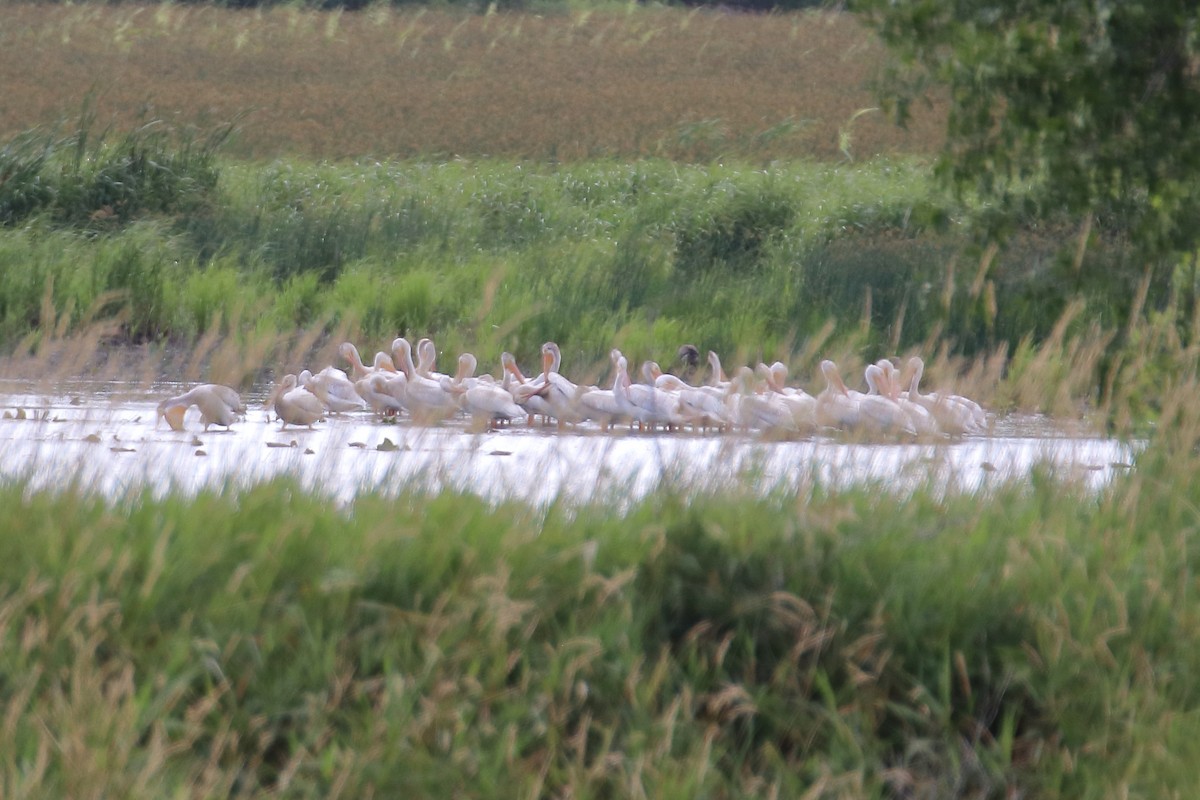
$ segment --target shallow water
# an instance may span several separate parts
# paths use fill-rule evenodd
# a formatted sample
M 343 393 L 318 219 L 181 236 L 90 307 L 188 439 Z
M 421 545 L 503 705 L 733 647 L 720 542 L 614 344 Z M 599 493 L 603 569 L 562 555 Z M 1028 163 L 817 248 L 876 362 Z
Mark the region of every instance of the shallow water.
M 412 486 L 463 489 L 491 500 L 522 499 L 539 505 L 557 499 L 629 502 L 666 483 L 688 492 L 743 486 L 759 492 L 780 487 L 799 488 L 816 483 L 837 486 L 870 483 L 903 492 L 925 485 L 948 491 L 985 491 L 1004 482 L 1023 479 L 1038 463 L 1064 477 L 1097 489 L 1131 467 L 1139 446 L 1066 429 L 1042 417 L 1012 416 L 997 421 L 990 435 L 932 442 L 849 441 L 832 434 L 782 442 L 743 434 L 601 432 L 593 427 L 570 431 L 520 425 L 493 432 L 471 432 L 464 421 L 422 428 L 406 422 L 384 423 L 367 413 L 331 417 L 311 430 L 269 422 L 261 394 L 247 397 L 248 417 L 228 431 L 215 426 L 204 433 L 196 408 L 188 412 L 185 432 L 171 431 L 154 413 L 158 400 L 181 392 L 179 385 L 146 388 L 82 382 L 62 385 L 60 394 L 44 394 L 16 381 L 0 386 L 0 475 L 25 477 L 37 488 L 76 483 L 114 497 L 140 490 L 194 492 L 207 487 L 243 487 L 285 474 L 345 504 L 363 490 L 394 494 Z

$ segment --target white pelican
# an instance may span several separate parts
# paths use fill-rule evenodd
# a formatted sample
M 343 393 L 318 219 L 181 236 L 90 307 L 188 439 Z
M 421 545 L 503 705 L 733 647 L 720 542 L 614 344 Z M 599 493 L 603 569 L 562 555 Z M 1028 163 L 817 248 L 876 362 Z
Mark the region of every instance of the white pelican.
M 325 411 L 324 406 L 318 398 L 307 390 L 297 386 L 297 375 L 289 373 L 284 376 L 274 395 L 274 407 L 278 418 L 282 421 L 281 430 L 289 424 L 296 425 L 306 425 L 311 429 L 314 423 L 322 418 Z
M 412 349 L 408 340 L 403 337 L 396 337 L 392 343 L 392 356 L 395 367 L 409 378 L 412 378 L 416 371 L 412 358 Z
M 931 412 L 922 405 L 911 400 L 906 393 L 902 393 L 896 379 L 896 368 L 890 359 L 881 359 L 875 363 L 882 369 L 882 377 L 879 388 L 883 394 L 898 404 L 907 415 L 913 427 L 918 434 L 930 436 L 940 435 L 942 431 L 936 419 Z
M 783 362 L 777 361 L 765 369 L 765 379 L 768 389 L 778 394 L 782 402 L 789 410 L 799 430 L 811 431 L 817 427 L 816 414 L 816 399 L 801 389 L 786 386 L 788 370 Z
M 721 393 L 706 390 L 713 387 L 695 387 L 688 384 L 676 375 L 663 374 L 655 378 L 655 386 L 672 395 L 678 400 L 674 410 L 686 423 L 703 428 L 711 427 L 724 428 L 731 423 L 728 408 Z
M 397 372 L 389 374 L 380 370 L 371 374 L 355 383 L 358 393 L 374 412 L 383 416 L 394 416 L 407 409 L 405 403 L 407 378 L 403 373 Z
M 742 366 L 738 370 L 733 383 L 734 389 L 729 398 L 730 415 L 739 424 L 746 428 L 759 430 L 796 432 L 799 430 L 790 410 L 778 399 L 780 395 L 773 393 L 760 393 L 756 391 L 754 371 L 748 366 Z
M 363 362 L 357 348 L 353 343 L 346 341 L 339 346 L 339 354 L 349 362 L 351 366 L 351 374 L 355 381 L 360 380 L 366 377 L 370 374 L 370 368 L 366 367 Z
M 405 403 L 415 422 L 430 423 L 437 422 L 452 416 L 458 409 L 457 399 L 443 389 L 440 381 L 419 373 L 412 360 L 410 343 L 403 337 L 398 337 L 392 342 L 393 354 L 399 370 L 405 374 L 406 380 Z
M 237 392 L 229 387 L 217 384 L 201 384 L 178 396 L 162 401 L 157 408 L 156 425 L 158 416 L 164 418 L 173 431 L 185 430 L 184 419 L 187 409 L 194 405 L 200 409 L 202 422 L 206 432 L 211 424 L 218 424 L 228 429 L 230 425 L 245 413 L 246 409 Z
M 711 369 L 711 375 L 708 385 L 716 388 L 724 392 L 729 392 L 732 388 L 732 383 L 728 378 L 722 368 L 719 357 L 716 352 L 710 350 L 708 353 L 708 362 Z
M 561 353 L 557 344 L 550 341 L 543 344 L 541 349 L 543 366 L 542 381 L 546 386 L 545 398 L 550 410 L 551 415 L 555 417 L 560 428 L 567 423 L 577 423 L 583 420 L 576 405 L 576 397 L 579 391 L 577 386 L 559 372 L 561 364 Z
M 880 384 L 885 378 L 884 370 L 877 364 L 871 364 L 866 367 L 864 375 L 870 391 L 858 397 L 859 411 L 863 425 L 881 433 L 903 433 L 913 435 L 917 432 L 908 414 L 900 406 L 898 402 L 880 392 Z
M 366 404 L 358 392 L 355 385 L 342 370 L 332 367 L 327 367 L 315 374 L 305 369 L 297 377 L 298 383 L 319 398 L 328 410 L 334 413 L 341 413 L 362 410 Z
M 656 420 L 657 416 L 652 409 L 643 407 L 633 402 L 629 392 L 632 385 L 628 374 L 627 359 L 623 354 L 617 357 L 617 375 L 614 381 L 613 391 L 618 407 L 623 415 L 637 422 L 639 426 L 644 423 L 653 425 Z
M 924 369 L 924 361 L 918 356 L 913 356 L 907 364 L 914 371 L 906 398 L 928 410 L 943 431 L 956 436 L 971 432 L 981 432 L 986 430 L 988 426 L 986 414 L 977 402 L 959 395 L 934 393 L 922 395 L 919 390 L 919 385 Z
M 415 369 L 418 375 L 439 381 L 444 377 L 449 377 L 444 373 L 435 372 L 437 353 L 436 344 L 429 338 L 422 338 L 417 345 L 417 353 L 418 359 Z
M 852 393 L 847 389 L 835 363 L 828 359 L 821 362 L 820 369 L 827 382 L 827 387 L 816 396 L 815 418 L 819 426 L 848 430 L 861 426 L 861 417 L 858 400 L 859 392 Z
M 628 372 L 628 363 L 625 356 L 618 354 L 617 361 L 618 376 L 614 382 L 614 396 L 623 415 L 638 423 L 639 428 L 647 426 L 653 429 L 655 425 L 661 424 L 672 425 L 685 421 L 672 409 L 678 402 L 670 394 L 651 385 L 631 382 Z M 642 371 L 646 372 L 645 364 Z
M 517 404 L 509 390 L 492 379 L 490 375 L 479 378 L 472 377 L 477 366 L 477 360 L 472 353 L 460 354 L 458 371 L 453 379 L 447 378 L 442 379 L 443 388 L 456 397 L 460 408 L 470 415 L 475 426 L 491 427 L 496 420 L 509 421 L 527 416 L 526 410 Z
M 616 368 L 616 364 L 621 355 L 619 350 L 614 349 L 610 351 L 610 359 L 613 369 L 613 388 L 603 389 L 593 387 L 582 390 L 579 394 L 577 400 L 577 405 L 581 415 L 588 419 L 598 421 L 603 431 L 607 430 L 614 421 L 624 416 L 615 396 L 616 381 L 620 379 L 620 375 Z
M 515 402 L 526 410 L 529 425 L 533 424 L 535 415 L 541 415 L 545 421 L 552 416 L 552 410 L 545 398 L 548 387 L 542 380 L 540 374 L 536 380 L 527 379 L 518 367 L 514 355 L 504 351 L 501 355 L 501 362 L 505 377 L 502 385 L 509 390 Z

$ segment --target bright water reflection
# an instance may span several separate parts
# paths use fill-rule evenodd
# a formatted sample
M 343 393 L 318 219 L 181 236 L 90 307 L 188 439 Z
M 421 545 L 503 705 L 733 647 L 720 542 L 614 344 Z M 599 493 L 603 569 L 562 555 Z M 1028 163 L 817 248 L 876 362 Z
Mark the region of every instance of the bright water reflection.
M 1038 464 L 1097 489 L 1132 464 L 1138 446 L 1107 439 L 1067 434 L 1037 417 L 1008 418 L 997 424 L 994 435 L 933 443 L 853 442 L 823 436 L 793 441 L 767 441 L 753 436 L 725 435 L 565 432 L 519 426 L 495 432 L 472 433 L 461 423 L 428 428 L 382 423 L 365 413 L 330 419 L 311 430 L 269 423 L 260 397 L 248 399 L 249 416 L 228 432 L 216 427 L 203 433 L 195 408 L 187 414 L 187 432 L 176 432 L 154 419 L 156 400 L 179 392 L 173 385 L 151 393 L 80 386 L 70 394 L 49 396 L 20 390 L 0 395 L 0 476 L 26 476 L 34 487 L 59 487 L 73 481 L 111 496 L 144 489 L 192 493 L 206 487 L 243 487 L 285 474 L 345 504 L 363 489 L 392 495 L 412 486 L 462 489 L 496 501 L 513 498 L 540 504 L 557 499 L 632 501 L 665 482 L 685 491 L 701 491 L 737 485 L 763 491 L 778 487 L 800 488 L 815 482 L 837 486 L 868 482 L 904 492 L 928 484 L 947 491 L 979 491 L 1026 475 Z

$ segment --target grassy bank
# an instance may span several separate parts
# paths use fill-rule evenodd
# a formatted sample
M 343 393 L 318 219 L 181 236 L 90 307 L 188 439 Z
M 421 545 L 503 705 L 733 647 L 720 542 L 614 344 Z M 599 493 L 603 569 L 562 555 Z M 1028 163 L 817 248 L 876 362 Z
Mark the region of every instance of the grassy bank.
M 1196 456 L 1155 448 L 1105 494 L 1092 497 L 1038 475 L 989 499 L 862 490 L 752 499 L 735 492 L 687 501 L 662 491 L 627 512 L 559 507 L 538 514 L 521 505 L 490 507 L 468 496 L 359 498 L 350 510 L 336 510 L 284 481 L 230 496 L 105 501 L 71 489 L 49 493 L 0 486 L 0 710 L 0 767 L 6 796 L 204 796 L 315 797 L 428 794 L 474 797 L 1026 796 L 1055 797 L 1190 796 L 1196 788 L 1200 643 L 1195 611 Z
M 0 231 L 0 341 L 17 354 L 39 354 L 62 337 L 189 348 L 214 338 L 244 352 L 237 369 L 213 377 L 235 383 L 332 360 L 337 342 L 350 338 L 370 354 L 399 334 L 435 337 L 447 359 L 469 349 L 491 370 L 503 349 L 532 364 L 542 342 L 553 338 L 562 346 L 567 374 L 586 376 L 601 369 L 612 346 L 669 365 L 685 340 L 737 362 L 783 359 L 803 382 L 825 355 L 855 362 L 917 349 L 927 357 L 999 359 L 983 371 L 995 378 L 1011 358 L 1017 371 L 1049 361 L 1057 372 L 1043 385 L 1071 387 L 1065 409 L 1086 396 L 1101 402 L 1145 367 L 1135 384 L 1150 403 L 1159 403 L 1157 383 L 1166 367 L 1187 363 L 1187 315 L 1187 275 L 1150 277 L 1113 239 L 1092 243 L 1079 267 L 1060 250 L 1066 231 L 1032 227 L 1000 254 L 981 253 L 920 162 L 884 160 L 836 165 L 797 161 L 761 169 L 739 164 L 695 166 L 653 161 L 534 165 L 507 161 L 326 164 L 282 160 L 263 165 L 212 161 L 204 145 L 145 142 L 136 136 L 98 147 L 75 168 L 75 139 L 56 141 L 29 183 L 43 193 L 22 192 L 16 179 L 0 188 L 0 205 L 14 220 Z M 159 200 L 157 173 L 136 168 L 178 152 L 188 153 L 167 196 Z M 165 148 L 157 159 L 131 158 L 152 146 Z M 33 195 L 43 206 L 20 205 Z

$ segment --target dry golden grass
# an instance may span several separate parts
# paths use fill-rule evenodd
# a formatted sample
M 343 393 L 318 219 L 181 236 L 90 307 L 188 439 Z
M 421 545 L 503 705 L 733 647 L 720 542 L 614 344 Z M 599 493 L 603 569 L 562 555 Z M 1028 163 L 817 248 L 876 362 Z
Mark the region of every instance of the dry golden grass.
M 5 96 L 0 108 L 0 136 L 74 117 L 90 94 L 100 120 L 124 129 L 149 104 L 158 116 L 209 125 L 246 113 L 234 153 L 252 158 L 288 154 L 326 158 L 409 156 L 497 156 L 536 159 L 657 156 L 704 160 L 721 156 L 757 158 L 861 158 L 882 153 L 929 153 L 941 142 L 942 115 L 937 109 L 919 115 L 905 132 L 878 113 L 867 83 L 885 55 L 871 33 L 846 14 L 753 15 L 681 10 L 469 15 L 449 11 L 376 9 L 364 12 L 330 13 L 287 8 L 247 11 L 187 6 L 7 5 L 0 40 L 0 74 L 5 76 Z

